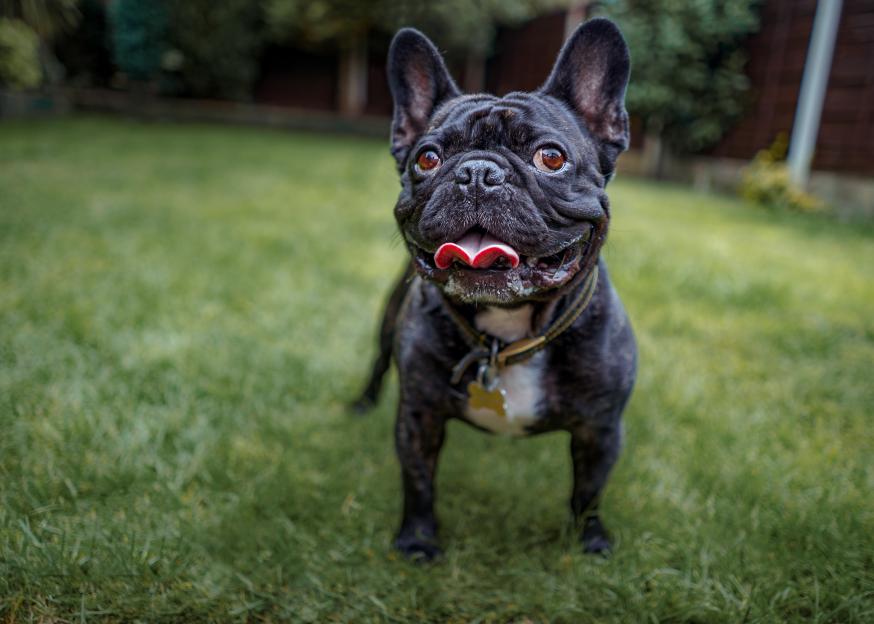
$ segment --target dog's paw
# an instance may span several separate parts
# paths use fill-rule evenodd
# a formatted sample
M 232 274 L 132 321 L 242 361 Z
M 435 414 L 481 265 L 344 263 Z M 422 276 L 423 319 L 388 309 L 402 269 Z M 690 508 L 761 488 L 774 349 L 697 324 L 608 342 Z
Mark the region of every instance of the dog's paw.
M 396 549 L 406 558 L 411 561 L 424 563 L 432 561 L 442 556 L 443 552 L 441 548 L 435 544 L 416 540 L 406 541 L 402 543 L 399 539 L 395 544 Z
M 397 537 L 394 544 L 395 548 L 406 558 L 414 562 L 429 562 L 441 557 L 443 553 L 441 548 L 437 544 L 436 537 L 432 534 L 424 533 L 420 531 L 402 531 Z
M 605 556 L 609 555 L 612 547 L 607 532 L 598 516 L 593 516 L 586 519 L 581 536 L 581 541 L 584 553 L 589 554 L 597 554 Z
M 596 554 L 605 556 L 610 554 L 612 546 L 609 540 L 606 536 L 600 535 L 587 538 L 585 536 L 582 541 L 584 554 Z

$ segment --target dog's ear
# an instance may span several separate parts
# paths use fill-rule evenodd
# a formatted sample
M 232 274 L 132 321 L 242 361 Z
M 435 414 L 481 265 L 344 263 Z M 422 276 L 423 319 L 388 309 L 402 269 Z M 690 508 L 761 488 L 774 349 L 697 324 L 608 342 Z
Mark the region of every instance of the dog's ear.
M 432 114 L 440 104 L 460 94 L 446 67 L 442 57 L 432 42 L 418 30 L 406 28 L 399 31 L 393 39 L 389 50 L 387 71 L 389 84 L 394 103 L 394 110 L 391 131 L 391 152 L 397 162 L 400 171 L 403 167 L 410 148 L 425 131 Z
M 602 142 L 611 164 L 619 154 L 628 147 L 629 137 L 628 116 L 624 104 L 625 94 L 630 72 L 630 59 L 627 45 L 617 26 L 609 19 L 597 18 L 580 25 L 562 48 L 552 72 L 541 90 L 543 94 L 552 96 L 568 104 L 575 113 L 582 117 L 590 133 Z

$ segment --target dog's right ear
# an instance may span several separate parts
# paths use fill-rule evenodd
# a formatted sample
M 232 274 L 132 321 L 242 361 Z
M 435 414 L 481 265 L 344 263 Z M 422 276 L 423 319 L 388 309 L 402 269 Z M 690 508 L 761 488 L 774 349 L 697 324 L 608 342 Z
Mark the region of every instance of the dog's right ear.
M 603 171 L 612 171 L 617 156 L 629 146 L 629 123 L 624 101 L 630 72 L 630 60 L 628 47 L 618 27 L 608 19 L 597 18 L 580 25 L 563 46 L 552 72 L 541 92 L 565 102 L 571 110 L 585 121 L 588 131 L 602 142 Z
M 393 39 L 389 50 L 387 71 L 389 84 L 394 103 L 394 110 L 391 131 L 391 152 L 396 160 L 398 169 L 402 171 L 410 149 L 424 132 L 433 113 L 440 104 L 459 95 L 459 90 L 452 79 L 439 52 L 431 41 L 419 31 L 411 28 L 406 28 L 399 31 Z

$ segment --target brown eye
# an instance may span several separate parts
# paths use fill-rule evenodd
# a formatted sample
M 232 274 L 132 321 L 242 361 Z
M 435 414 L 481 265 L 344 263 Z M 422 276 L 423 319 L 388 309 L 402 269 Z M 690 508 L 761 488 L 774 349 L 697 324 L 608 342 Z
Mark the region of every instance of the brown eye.
M 566 161 L 565 157 L 560 150 L 554 147 L 542 147 L 537 150 L 534 156 L 533 162 L 538 169 L 542 171 L 549 172 L 557 171 L 563 167 Z
M 439 155 L 434 150 L 426 150 L 418 155 L 416 163 L 417 166 L 420 171 L 429 171 L 438 167 L 441 162 Z

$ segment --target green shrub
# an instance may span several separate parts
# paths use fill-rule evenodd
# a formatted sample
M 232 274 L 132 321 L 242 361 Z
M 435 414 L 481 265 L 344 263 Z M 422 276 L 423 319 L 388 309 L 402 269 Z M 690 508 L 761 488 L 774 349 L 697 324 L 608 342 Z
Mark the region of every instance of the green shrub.
M 229 0 L 218 3 L 207 0 L 114 0 L 109 9 L 112 34 L 113 59 L 117 67 L 131 78 L 141 80 L 160 78 L 161 91 L 179 95 L 247 99 L 257 76 L 260 49 L 263 40 L 260 3 L 247 0 Z
M 160 70 L 162 57 L 166 46 L 167 13 L 164 3 L 158 0 L 114 0 L 110 5 L 110 20 L 112 28 L 111 36 L 113 59 L 118 68 L 133 80 L 148 80 L 154 78 Z
M 24 89 L 38 87 L 42 80 L 42 73 L 40 65 L 38 52 L 39 42 L 37 35 L 29 26 L 22 21 L 15 19 L 0 18 L 0 84 L 16 89 Z
M 630 114 L 641 119 L 647 134 L 660 135 L 673 152 L 696 153 L 714 146 L 744 113 L 750 83 L 744 70 L 748 55 L 746 44 L 750 34 L 758 30 L 761 1 L 755 0 L 605 0 L 594 4 L 599 12 L 617 21 L 629 45 L 632 62 L 632 75 L 627 94 L 627 105 Z
M 751 163 L 743 169 L 739 190 L 739 194 L 745 199 L 767 208 L 786 209 L 802 212 L 817 212 L 825 207 L 819 199 L 800 188 L 792 182 L 789 170 L 785 160 L 788 144 L 787 136 L 781 133 L 769 148 L 758 152 Z

